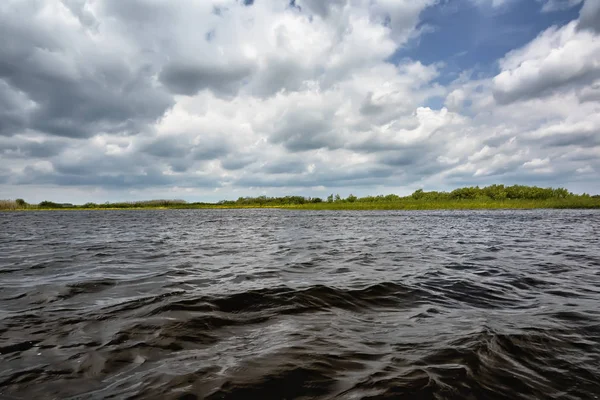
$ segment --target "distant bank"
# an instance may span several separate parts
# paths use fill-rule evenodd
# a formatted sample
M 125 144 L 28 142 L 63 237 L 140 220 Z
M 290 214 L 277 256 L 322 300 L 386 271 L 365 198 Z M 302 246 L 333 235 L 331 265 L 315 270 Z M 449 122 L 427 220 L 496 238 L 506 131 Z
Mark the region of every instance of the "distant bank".
M 217 208 L 221 209 L 234 208 L 277 208 L 327 210 L 421 210 L 444 209 L 524 209 L 547 208 L 600 209 L 600 195 L 574 194 L 563 188 L 542 188 L 534 186 L 512 185 L 514 186 L 492 185 L 485 187 L 471 187 L 459 188 L 449 192 L 426 191 L 418 190 L 408 196 L 389 195 L 369 196 L 360 198 L 352 195 L 345 198 L 332 194 L 326 198 L 295 196 L 273 197 L 262 196 L 256 197 L 241 197 L 236 200 L 224 200 L 216 203 L 188 202 L 181 200 L 157 200 L 130 202 L 102 203 L 88 203 L 81 205 L 44 201 L 38 204 L 29 204 L 24 199 L 8 200 L 0 200 L 0 210 L 81 210 L 104 209 L 200 209 Z

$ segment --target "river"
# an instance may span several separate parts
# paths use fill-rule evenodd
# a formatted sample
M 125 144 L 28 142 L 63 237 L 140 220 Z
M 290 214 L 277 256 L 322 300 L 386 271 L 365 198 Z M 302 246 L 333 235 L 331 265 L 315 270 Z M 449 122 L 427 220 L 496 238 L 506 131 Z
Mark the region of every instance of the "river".
M 0 213 L 0 398 L 11 399 L 424 399 L 593 399 L 600 394 L 600 211 L 552 210 L 512 211 L 302 211 L 265 209 L 261 210 L 135 210 L 19 212 Z

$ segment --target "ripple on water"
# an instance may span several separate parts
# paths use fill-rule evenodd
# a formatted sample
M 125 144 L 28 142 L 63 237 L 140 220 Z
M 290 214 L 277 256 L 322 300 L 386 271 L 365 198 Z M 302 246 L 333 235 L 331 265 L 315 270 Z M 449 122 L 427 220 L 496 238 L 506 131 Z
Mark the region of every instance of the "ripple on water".
M 45 398 L 100 399 L 108 398 L 191 399 L 539 399 L 543 398 L 588 399 L 600 394 L 600 272 L 600 251 L 596 229 L 600 224 L 600 211 L 514 211 L 320 212 L 277 210 L 149 210 L 139 211 L 9 213 L 2 215 L 4 232 L 0 250 L 0 398 L 15 399 Z

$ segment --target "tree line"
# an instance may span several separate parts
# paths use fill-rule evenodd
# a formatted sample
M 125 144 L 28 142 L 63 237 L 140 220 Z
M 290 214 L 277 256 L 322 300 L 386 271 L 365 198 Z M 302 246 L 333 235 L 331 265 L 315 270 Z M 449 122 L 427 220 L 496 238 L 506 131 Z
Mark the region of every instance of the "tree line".
M 508 186 L 496 184 L 480 188 L 479 186 L 459 188 L 450 192 L 417 190 L 410 195 L 402 197 L 395 194 L 359 197 L 352 194 L 343 199 L 339 194 L 330 194 L 327 198 L 295 196 L 275 197 L 260 196 L 256 197 L 241 197 L 234 201 L 222 200 L 218 204 L 224 205 L 232 205 L 245 206 L 256 205 L 261 206 L 298 205 L 320 203 L 376 203 L 381 202 L 390 203 L 402 201 L 444 201 L 467 200 L 494 200 L 498 201 L 509 200 L 536 200 L 565 199 L 571 197 L 591 197 L 587 194 L 576 195 L 563 188 L 543 188 L 535 186 L 514 185 Z
M 216 203 L 203 203 L 199 202 L 189 203 L 184 200 L 158 200 L 127 202 L 103 203 L 88 203 L 76 206 L 69 203 L 60 203 L 49 201 L 43 201 L 38 204 L 29 204 L 24 199 L 8 200 L 0 200 L 0 210 L 77 208 L 82 209 L 129 208 L 190 208 L 213 207 L 256 207 L 317 206 L 326 208 L 330 204 L 334 206 L 352 203 L 367 204 L 436 203 L 470 201 L 489 202 L 500 203 L 520 200 L 524 201 L 543 202 L 554 201 L 564 204 L 568 199 L 586 202 L 595 206 L 600 200 L 600 195 L 591 196 L 587 194 L 576 195 L 563 188 L 545 188 L 534 186 L 516 185 L 508 186 L 496 184 L 484 187 L 479 186 L 458 188 L 449 192 L 441 191 L 426 191 L 420 189 L 407 196 L 399 196 L 395 194 L 359 197 L 352 194 L 344 198 L 337 194 L 330 194 L 324 199 L 317 197 L 294 196 L 272 197 L 265 196 L 251 197 L 240 197 L 236 200 L 222 200 Z

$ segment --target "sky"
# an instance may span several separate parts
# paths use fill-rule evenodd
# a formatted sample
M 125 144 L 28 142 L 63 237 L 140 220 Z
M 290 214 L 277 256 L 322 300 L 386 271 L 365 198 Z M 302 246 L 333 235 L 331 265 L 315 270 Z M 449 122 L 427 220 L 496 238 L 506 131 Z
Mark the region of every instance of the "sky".
M 74 203 L 158 199 L 213 201 L 249 196 L 303 195 L 325 197 L 331 193 L 346 195 L 408 194 L 416 190 L 451 190 L 457 187 L 494 184 L 522 184 L 565 188 L 577 193 L 600 193 L 600 0 L 164 0 L 2 0 L 0 8 L 0 199 L 22 198 L 31 203 L 47 200 Z

